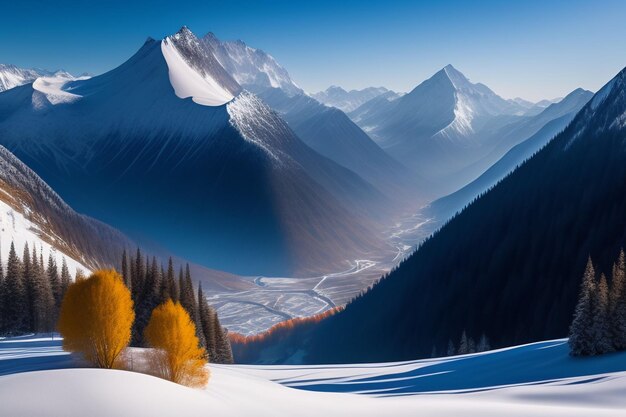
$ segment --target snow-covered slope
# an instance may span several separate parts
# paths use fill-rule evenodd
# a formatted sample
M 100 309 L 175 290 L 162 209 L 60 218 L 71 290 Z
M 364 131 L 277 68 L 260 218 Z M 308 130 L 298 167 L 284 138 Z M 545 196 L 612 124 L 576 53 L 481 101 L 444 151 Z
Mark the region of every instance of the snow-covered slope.
M 327 107 L 302 91 L 293 81 L 286 70 L 273 58 L 264 51 L 250 47 L 240 41 L 234 42 L 222 42 L 209 32 L 202 40 L 208 52 L 215 55 L 226 70 L 242 85 L 259 96 L 283 117 L 301 140 L 317 152 L 342 166 L 351 170 L 374 186 L 392 202 L 383 209 L 388 211 L 377 213 L 382 218 L 387 214 L 397 200 L 417 200 L 423 196 L 415 191 L 413 175 L 397 161 L 390 157 L 339 109 Z M 389 95 L 396 93 L 380 88 L 348 93 L 354 94 L 362 101 L 381 93 Z
M 330 106 L 335 107 L 347 113 L 355 110 L 365 103 L 383 94 L 398 94 L 383 87 L 370 87 L 359 90 L 352 90 L 348 91 L 338 86 L 332 86 L 324 91 L 321 91 L 312 95 L 312 97 L 324 104 Z
M 119 232 L 95 220 L 77 213 L 64 202 L 44 181 L 6 149 L 0 146 L 0 254 L 6 263 L 11 243 L 14 243 L 16 250 L 21 256 L 25 243 L 43 253 L 45 260 L 51 252 L 56 258 L 59 266 L 65 257 L 71 273 L 75 273 L 78 268 L 86 272 L 92 269 L 116 265 L 123 249 L 132 247 L 132 242 Z
M 29 83 L 42 76 L 50 76 L 54 74 L 50 71 L 39 69 L 25 69 L 17 67 L 13 65 L 5 64 L 0 64 L 0 92 L 25 84 Z
M 256 92 L 258 88 L 279 88 L 291 95 L 304 93 L 302 89 L 292 80 L 289 74 L 273 57 L 262 50 L 250 47 L 240 40 L 232 42 L 219 40 L 213 33 L 209 32 L 202 38 L 202 42 L 214 55 L 223 67 L 239 84 Z
M 550 105 L 542 112 L 536 116 L 510 126 L 506 126 L 496 133 L 499 138 L 501 146 L 497 147 L 473 168 L 478 171 L 488 167 L 479 177 L 459 190 L 432 203 L 428 209 L 431 215 L 443 222 L 456 212 L 460 210 L 480 194 L 486 191 L 547 144 L 550 140 L 567 127 L 578 112 L 592 97 L 593 93 L 580 89 L 576 89 L 561 101 Z M 500 155 L 501 149 L 505 149 L 514 144 L 510 150 L 494 163 L 492 162 L 496 156 Z M 528 137 L 517 143 L 524 136 Z
M 374 234 L 378 227 L 368 219 L 383 203 L 382 195 L 370 184 L 354 173 L 320 155 L 305 145 L 276 113 L 249 93 L 245 93 L 209 50 L 185 27 L 162 41 L 149 39 L 137 53 L 118 68 L 96 77 L 54 84 L 55 91 L 70 94 L 73 100 L 57 101 L 46 99 L 43 107 L 37 99 L 41 92 L 38 83 L 21 86 L 0 94 L 0 141 L 37 172 L 76 208 L 132 234 L 160 244 L 197 263 L 240 273 L 280 274 L 344 267 L 370 251 L 381 248 L 380 240 Z
M 383 150 L 344 113 L 339 109 L 326 106 L 309 96 L 302 94 L 290 95 L 280 89 L 271 88 L 258 92 L 259 96 L 282 116 L 298 136 L 310 147 L 321 154 L 356 173 L 373 185 L 389 199 L 388 209 L 400 202 L 405 210 L 410 206 L 406 202 L 422 200 L 425 194 L 417 192 L 418 182 L 414 174 Z
M 457 190 L 476 178 L 510 149 L 539 130 L 543 125 L 557 117 L 546 112 L 543 119 L 525 115 L 527 104 L 514 100 L 505 100 L 483 84 L 471 82 L 460 72 L 449 64 L 405 95 L 395 100 L 378 100 L 374 108 L 370 107 L 365 111 L 357 111 L 350 116 L 365 130 L 389 153 L 434 184 L 435 195 L 442 196 Z M 532 126 L 528 120 L 537 122 Z
M 61 369 L 24 372 L 30 370 L 71 367 L 72 361 L 60 351 L 59 341 L 23 338 L 0 341 L 0 369 L 7 370 L 0 378 L 0 400 L 3 412 L 14 417 L 39 415 L 60 416 L 199 416 L 210 414 L 222 416 L 340 416 L 353 415 L 378 417 L 382 415 L 409 416 L 420 414 L 437 417 L 568 416 L 621 416 L 625 407 L 626 374 L 623 353 L 579 360 L 568 357 L 565 341 L 553 341 L 473 355 L 410 362 L 361 365 L 350 364 L 331 366 L 210 366 L 211 377 L 205 389 L 191 389 L 142 374 L 116 370 L 80 369 Z M 37 401 L 32 400 L 33 392 L 37 392 Z

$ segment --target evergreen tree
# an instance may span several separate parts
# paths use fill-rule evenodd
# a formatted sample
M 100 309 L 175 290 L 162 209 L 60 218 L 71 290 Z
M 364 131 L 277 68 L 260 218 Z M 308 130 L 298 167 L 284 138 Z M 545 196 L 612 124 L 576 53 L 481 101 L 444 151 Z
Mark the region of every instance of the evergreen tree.
M 55 306 L 54 299 L 49 279 L 46 275 L 43 265 L 43 257 L 41 252 L 38 257 L 35 246 L 33 249 L 31 270 L 33 290 L 33 330 L 36 332 L 51 332 L 53 327 L 55 312 Z
M 135 311 L 136 317 L 133 328 L 133 344 L 140 346 L 144 346 L 144 330 L 147 325 L 153 310 L 159 305 L 160 297 L 160 281 L 158 265 L 154 256 L 151 263 L 146 259 L 146 270 L 143 276 L 143 281 L 140 286 L 142 290 L 135 307 Z
M 26 313 L 25 322 L 27 331 L 34 331 L 34 319 L 35 313 L 34 309 L 35 287 L 33 279 L 31 255 L 27 241 L 23 247 L 22 266 L 22 279 L 24 284 L 26 299 Z
M 483 352 L 491 350 L 491 347 L 488 339 L 484 333 L 483 333 L 480 339 L 477 347 L 477 351 L 479 352 Z
M 573 356 L 586 356 L 595 354 L 594 332 L 592 328 L 593 322 L 594 300 L 596 291 L 595 272 L 591 259 L 589 259 L 586 268 L 581 285 L 578 300 L 570 330 L 569 340 L 570 352 Z
M 597 285 L 594 295 L 593 307 L 592 312 L 593 316 L 592 323 L 592 329 L 595 345 L 595 354 L 603 354 L 613 351 L 613 344 L 611 338 L 609 314 L 608 287 L 606 276 L 602 273 L 600 279 Z
M 609 304 L 610 305 L 611 327 L 611 335 L 615 349 L 622 350 L 626 350 L 626 291 L 625 256 L 624 251 L 621 249 L 618 261 L 613 265 L 612 277 L 612 281 Z
M 5 297 L 2 308 L 5 326 L 3 332 L 7 334 L 19 334 L 28 331 L 28 314 L 26 292 L 22 269 L 22 265 L 15 251 L 14 243 L 12 242 L 10 248 L 7 263 L 7 267 L 6 276 L 4 281 L 5 293 Z
M 71 282 L 71 279 L 69 271 L 65 257 L 64 256 L 62 260 L 61 273 L 61 289 L 62 293 L 61 300 L 64 297 Z
M 214 325 L 213 325 L 216 330 L 216 358 L 215 362 L 218 363 L 230 364 L 234 363 L 231 344 L 227 334 L 227 329 L 222 328 L 217 314 L 214 314 L 213 317 Z
M 464 329 L 459 344 L 458 354 L 461 355 L 469 353 L 469 344 L 466 332 Z
M 200 320 L 200 325 L 205 341 L 205 348 L 207 352 L 208 360 L 211 362 L 215 362 L 217 358 L 217 344 L 216 329 L 214 329 L 214 321 L 213 316 L 214 312 L 207 302 L 202 290 L 202 286 L 200 282 L 198 289 L 198 309 Z
M 175 275 L 172 258 L 170 257 L 168 261 L 168 265 L 166 277 L 165 281 L 167 282 L 169 294 L 173 301 L 179 301 L 179 290 L 178 286 L 176 282 Z
M 136 304 L 140 298 L 143 291 L 142 287 L 145 280 L 145 268 L 144 264 L 143 257 L 139 248 L 137 248 L 136 255 L 133 264 L 134 266 L 132 270 L 131 281 L 131 292 L 133 296 L 133 300 Z
M 475 353 L 476 351 L 476 344 L 473 338 L 469 336 L 468 341 L 468 353 Z
M 48 263 L 46 272 L 53 296 L 56 310 L 60 309 L 63 294 L 62 289 L 61 279 L 59 275 L 57 266 L 55 258 L 53 255 L 52 250 L 49 255 Z
M 452 340 L 449 340 L 446 354 L 448 355 L 446 356 L 454 356 L 456 353 L 456 349 Z
M 123 279 L 126 286 L 130 289 L 132 288 L 132 285 L 130 272 L 128 264 L 128 258 L 127 253 L 125 248 L 123 251 L 121 265 L 121 270 Z
M 193 321 L 197 321 L 195 319 L 197 315 L 195 305 L 195 298 L 192 281 L 188 264 L 187 264 L 184 278 L 180 287 L 180 302 L 182 306 L 186 309 Z
M 168 281 L 167 280 L 167 276 L 164 270 L 162 265 L 161 264 L 160 273 L 161 278 L 160 282 L 159 297 L 160 301 L 159 304 L 162 304 L 168 300 L 172 298 Z

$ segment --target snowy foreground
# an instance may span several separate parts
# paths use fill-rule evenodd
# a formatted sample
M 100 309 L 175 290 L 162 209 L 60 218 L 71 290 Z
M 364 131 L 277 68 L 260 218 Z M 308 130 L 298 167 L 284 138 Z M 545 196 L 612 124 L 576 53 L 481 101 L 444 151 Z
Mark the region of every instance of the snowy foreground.
M 485 353 L 449 358 L 385 364 L 323 366 L 211 366 L 211 378 L 205 390 L 194 390 L 141 374 L 123 371 L 71 368 L 80 365 L 61 350 L 59 340 L 30 337 L 0 340 L 0 414 L 10 416 L 172 416 L 176 415 L 253 416 L 381 416 L 385 415 L 402 416 L 623 416 L 626 410 L 626 354 L 615 354 L 593 359 L 575 359 L 568 357 L 565 342 L 561 340 L 538 343 Z

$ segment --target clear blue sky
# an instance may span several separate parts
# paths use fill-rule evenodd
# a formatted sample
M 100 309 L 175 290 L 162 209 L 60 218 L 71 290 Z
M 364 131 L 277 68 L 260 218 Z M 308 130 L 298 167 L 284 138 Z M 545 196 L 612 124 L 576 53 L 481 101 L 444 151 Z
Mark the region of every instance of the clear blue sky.
M 224 40 L 240 39 L 273 55 L 305 90 L 314 92 L 333 84 L 351 88 L 382 85 L 400 91 L 407 91 L 450 62 L 472 80 L 483 82 L 508 99 L 517 96 L 533 100 L 561 96 L 577 87 L 595 90 L 626 65 L 626 0 L 589 1 L 583 0 L 555 1 L 378 1 L 260 1 L 162 0 L 81 2 L 65 0 L 39 1 L 20 0 L 0 6 L 0 62 L 29 67 L 62 68 L 75 73 L 101 73 L 118 65 L 134 53 L 147 36 L 159 38 L 176 31 L 184 24 L 198 35 L 211 31 Z

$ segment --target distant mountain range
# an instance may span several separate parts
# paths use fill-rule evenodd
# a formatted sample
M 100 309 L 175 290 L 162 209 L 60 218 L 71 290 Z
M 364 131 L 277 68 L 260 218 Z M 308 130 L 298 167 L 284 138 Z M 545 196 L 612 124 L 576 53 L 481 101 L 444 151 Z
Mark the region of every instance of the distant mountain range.
M 561 133 L 513 172 L 450 221 L 412 255 L 370 290 L 347 305 L 345 309 L 303 332 L 293 332 L 271 346 L 271 353 L 262 346 L 248 346 L 250 352 L 265 360 L 329 363 L 351 361 L 391 361 L 428 356 L 433 349 L 442 353 L 450 341 L 457 341 L 463 332 L 474 338 L 486 335 L 496 347 L 566 336 L 572 316 L 586 262 L 590 256 L 600 271 L 610 275 L 612 264 L 620 249 L 626 245 L 626 163 L 626 68 L 591 98 Z M 564 100 L 586 100 L 587 92 L 577 91 Z
M 511 128 L 510 133 L 523 136 L 530 135 L 527 139 L 513 147 L 501 158 L 476 179 L 461 189 L 430 204 L 428 211 L 431 215 L 439 219 L 445 220 L 461 210 L 475 198 L 489 189 L 547 144 L 550 140 L 567 127 L 578 112 L 593 96 L 592 92 L 578 88 L 560 101 L 549 105 L 544 111 Z
M 505 100 L 483 84 L 470 82 L 464 75 L 452 66 L 448 65 L 402 97 L 379 97 L 349 113 L 353 120 L 360 126 L 385 150 L 405 165 L 412 169 L 422 178 L 432 183 L 435 195 L 440 197 L 457 190 L 475 179 L 513 147 L 534 134 L 546 123 L 548 118 L 535 119 L 536 124 L 531 125 L 529 120 L 545 110 L 544 103 L 536 105 L 522 100 Z
M 383 87 L 370 87 L 359 90 L 353 90 L 347 91 L 340 87 L 336 86 L 332 86 L 324 91 L 312 94 L 312 97 L 325 105 L 337 108 L 347 113 L 355 110 L 367 102 L 381 95 L 398 97 L 399 94 Z
M 73 80 L 59 76 L 38 78 L 34 83 L 14 88 L 0 95 L 0 141 L 45 179 L 76 208 L 101 219 L 134 236 L 163 244 L 192 261 L 243 274 L 283 274 L 304 273 L 345 267 L 350 259 L 357 259 L 384 248 L 374 220 L 385 207 L 383 194 L 361 176 L 317 153 L 300 140 L 278 114 L 249 92 L 245 92 L 235 78 L 245 79 L 240 73 L 229 74 L 227 61 L 185 28 L 161 41 L 149 39 L 137 53 L 118 68 L 97 77 Z M 235 43 L 232 50 L 252 51 L 240 43 Z

